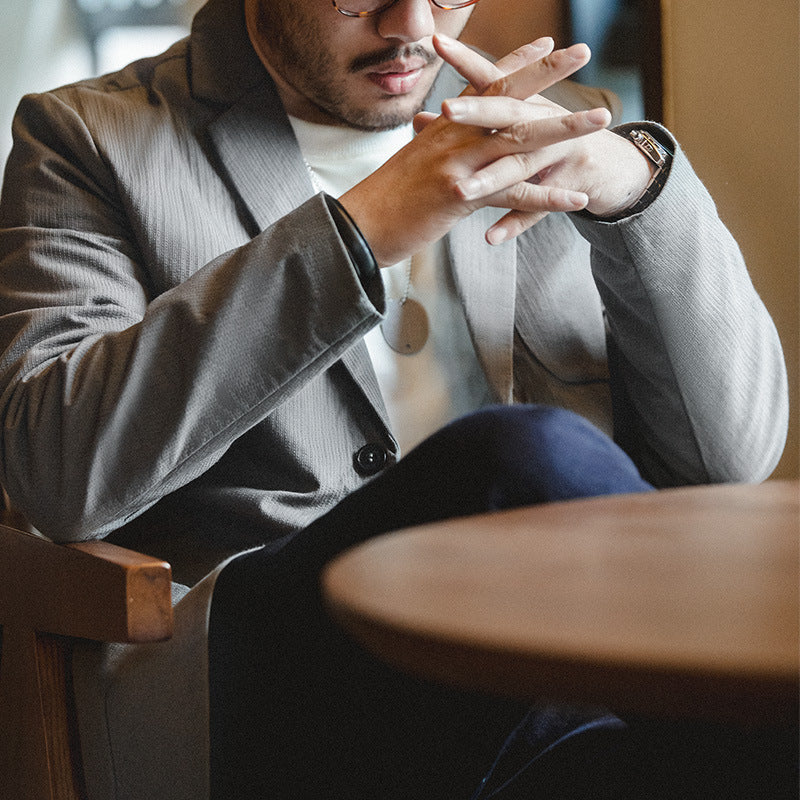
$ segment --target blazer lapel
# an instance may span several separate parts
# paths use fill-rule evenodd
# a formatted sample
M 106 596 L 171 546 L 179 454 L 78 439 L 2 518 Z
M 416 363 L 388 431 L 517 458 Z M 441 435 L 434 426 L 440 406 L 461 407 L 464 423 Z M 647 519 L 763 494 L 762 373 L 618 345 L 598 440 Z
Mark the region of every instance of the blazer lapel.
M 192 34 L 194 79 L 193 92 L 197 98 L 222 109 L 207 130 L 221 163 L 253 220 L 253 237 L 312 197 L 315 191 L 290 124 L 271 81 L 250 47 L 242 23 L 235 29 L 242 48 L 230 66 L 236 80 L 221 81 L 219 69 L 205 69 L 209 63 L 218 63 L 217 17 L 234 12 L 234 0 L 211 0 L 196 19 Z M 513 242 L 493 248 L 485 243 L 484 232 L 498 214 L 488 209 L 466 219 L 448 236 L 449 252 L 456 287 L 465 310 L 468 327 L 481 364 L 497 400 L 507 402 L 511 399 L 516 253 Z M 362 340 L 342 357 L 342 362 L 388 430 L 388 416 L 367 349 Z
M 254 235 L 266 228 L 313 196 L 315 192 L 289 122 L 271 85 L 264 83 L 245 96 L 215 119 L 209 126 L 209 134 L 226 172 L 248 209 L 257 227 Z
M 251 215 L 255 228 L 250 233 L 254 236 L 302 204 L 316 193 L 290 124 L 270 83 L 266 81 L 214 120 L 209 127 L 209 134 L 216 148 L 218 156 L 231 181 Z M 342 356 L 342 362 L 388 431 L 389 421 L 384 402 L 366 345 L 361 341 Z
M 485 241 L 485 231 L 499 216 L 497 209 L 483 209 L 461 222 L 448 236 L 449 254 L 455 285 L 464 309 L 467 323 L 477 355 L 496 400 L 504 403 L 511 402 L 513 389 L 513 343 L 516 285 L 516 246 L 513 240 L 498 246 L 488 245 Z
M 384 400 L 366 343 L 362 339 L 342 356 L 341 361 L 367 400 L 377 413 L 387 433 L 391 435 L 390 423 Z
M 485 241 L 485 230 L 501 216 L 496 209 L 484 209 L 473 214 L 457 226 L 448 237 L 449 254 L 455 285 L 464 309 L 469 330 L 480 362 L 496 400 L 500 402 L 511 402 L 513 389 L 513 346 L 516 281 L 516 244 L 512 241 L 499 246 L 490 246 Z M 429 111 L 439 113 L 442 101 L 448 97 L 455 97 L 463 91 L 467 83 L 458 73 L 444 65 L 426 105 Z

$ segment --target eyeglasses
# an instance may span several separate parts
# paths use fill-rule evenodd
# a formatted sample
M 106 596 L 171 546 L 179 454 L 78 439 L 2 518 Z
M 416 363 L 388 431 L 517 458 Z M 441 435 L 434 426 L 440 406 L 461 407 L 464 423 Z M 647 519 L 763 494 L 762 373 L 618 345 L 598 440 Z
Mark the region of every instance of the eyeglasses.
M 333 7 L 340 13 L 349 17 L 368 17 L 385 11 L 399 0 L 332 0 Z M 436 7 L 446 10 L 458 10 L 476 4 L 479 0 L 431 0 Z

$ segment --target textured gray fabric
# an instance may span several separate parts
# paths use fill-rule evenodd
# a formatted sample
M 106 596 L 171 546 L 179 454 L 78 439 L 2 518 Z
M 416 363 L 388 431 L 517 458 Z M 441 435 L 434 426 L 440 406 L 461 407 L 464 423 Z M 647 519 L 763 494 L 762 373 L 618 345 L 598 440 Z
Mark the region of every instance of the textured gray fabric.
M 239 0 L 212 0 L 198 15 L 189 41 L 110 76 L 22 100 L 0 206 L 0 413 L 3 422 L 0 479 L 13 501 L 44 534 L 61 541 L 107 536 L 109 540 L 170 560 L 177 580 L 197 587 L 177 604 L 180 626 L 171 645 L 105 650 L 89 648 L 78 674 L 85 742 L 102 727 L 105 745 L 92 753 L 93 799 L 201 798 L 206 779 L 202 645 L 214 568 L 231 554 L 268 542 L 312 521 L 364 481 L 353 468 L 353 455 L 365 442 L 382 442 L 394 460 L 398 454 L 362 336 L 381 319 L 383 298 L 375 306 L 364 293 L 321 197 L 315 196 L 290 127 L 265 72 L 246 41 Z M 750 282 L 739 252 L 679 147 L 660 198 L 638 216 L 611 225 L 553 213 L 514 243 L 490 248 L 482 237 L 496 210 L 474 214 L 447 236 L 450 261 L 478 356 L 497 401 L 544 401 L 577 410 L 610 433 L 613 424 L 609 377 L 629 395 L 628 426 L 639 434 L 633 455 L 647 478 L 659 485 L 711 481 L 756 481 L 768 476 L 782 450 L 788 412 L 785 374 L 778 337 Z M 146 736 L 121 743 L 119 720 L 160 728 L 159 749 L 178 736 L 181 758 L 163 752 L 146 792 L 139 783 L 154 759 Z M 189 663 L 195 667 L 171 704 L 147 706 L 135 688 L 172 685 Z M 554 93 L 572 106 L 593 105 L 598 97 L 566 84 Z M 437 88 L 441 97 L 459 91 L 446 73 Z M 607 361 L 606 332 L 614 338 L 612 375 Z

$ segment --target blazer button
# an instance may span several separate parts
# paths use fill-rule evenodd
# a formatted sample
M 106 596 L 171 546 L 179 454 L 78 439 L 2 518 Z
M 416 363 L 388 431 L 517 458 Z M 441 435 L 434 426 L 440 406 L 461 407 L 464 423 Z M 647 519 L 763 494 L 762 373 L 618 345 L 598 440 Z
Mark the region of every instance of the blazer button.
M 366 477 L 374 475 L 381 471 L 386 465 L 388 458 L 387 450 L 381 444 L 375 443 L 369 443 L 360 448 L 354 455 L 354 469 L 361 475 Z

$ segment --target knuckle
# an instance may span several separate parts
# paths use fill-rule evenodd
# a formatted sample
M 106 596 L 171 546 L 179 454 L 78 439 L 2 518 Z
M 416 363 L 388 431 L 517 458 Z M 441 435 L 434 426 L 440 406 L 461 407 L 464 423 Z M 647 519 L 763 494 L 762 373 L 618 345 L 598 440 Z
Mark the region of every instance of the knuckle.
M 512 204 L 517 207 L 522 206 L 527 201 L 529 193 L 529 189 L 527 185 L 523 183 L 518 183 L 509 188 L 509 199 Z
M 577 146 L 573 149 L 572 156 L 572 160 L 575 170 L 580 173 L 587 174 L 592 174 L 601 167 L 601 162 L 592 149 L 586 146 Z
M 553 187 L 546 187 L 546 203 L 549 208 L 560 208 L 564 200 L 564 193 L 561 189 Z
M 556 50 L 540 60 L 539 64 L 547 70 L 552 70 L 558 68 L 562 59 L 562 51 Z
M 524 123 L 518 123 L 500 131 L 497 134 L 503 141 L 507 148 L 512 149 L 521 148 L 530 144 L 530 134 L 528 128 L 529 126 Z
M 459 186 L 459 180 L 457 176 L 453 175 L 446 175 L 440 179 L 439 184 L 451 202 L 462 202 L 464 198 Z
M 504 75 L 493 82 L 489 90 L 489 94 L 503 96 L 511 94 L 512 83 L 509 77 Z
M 527 152 L 517 153 L 514 157 L 519 173 L 523 174 L 525 179 L 531 177 L 534 172 L 534 159 L 532 154 Z
M 569 133 L 577 133 L 583 130 L 582 121 L 578 115 L 574 114 L 569 114 L 559 118 L 559 121 L 562 127 Z

